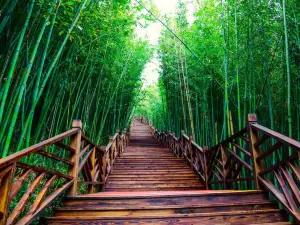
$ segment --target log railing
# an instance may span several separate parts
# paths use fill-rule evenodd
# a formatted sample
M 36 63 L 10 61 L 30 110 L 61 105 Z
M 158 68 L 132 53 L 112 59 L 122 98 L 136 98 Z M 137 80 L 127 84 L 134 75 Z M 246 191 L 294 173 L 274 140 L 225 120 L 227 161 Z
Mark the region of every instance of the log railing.
M 115 159 L 119 155 L 123 153 L 125 147 L 129 141 L 127 133 L 125 129 L 122 135 L 118 132 L 111 138 L 109 144 L 104 147 L 97 146 L 82 134 L 82 128 L 81 121 L 73 121 L 72 125 L 72 129 L 18 152 L 1 159 L 0 160 L 0 225 L 18 224 L 19 225 L 30 224 L 34 218 L 35 218 L 58 197 L 65 192 L 69 196 L 75 196 L 83 192 L 92 193 L 96 191 L 96 186 L 101 191 L 105 184 Z
M 236 133 L 213 147 L 200 147 L 193 141 L 193 137 L 186 136 L 182 130 L 180 137 L 176 138 L 175 134 L 160 132 L 151 125 L 151 132 L 158 142 L 170 148 L 176 156 L 185 158 L 191 165 L 198 175 L 200 180 L 204 183 L 207 189 L 244 189 L 249 190 L 253 189 L 260 190 L 265 190 L 272 194 L 283 206 L 289 214 L 293 216 L 298 223 L 300 223 L 300 193 L 299 189 L 300 185 L 300 171 L 299 167 L 300 161 L 300 142 L 280 134 L 257 123 L 256 114 L 249 114 L 248 117 L 247 127 Z

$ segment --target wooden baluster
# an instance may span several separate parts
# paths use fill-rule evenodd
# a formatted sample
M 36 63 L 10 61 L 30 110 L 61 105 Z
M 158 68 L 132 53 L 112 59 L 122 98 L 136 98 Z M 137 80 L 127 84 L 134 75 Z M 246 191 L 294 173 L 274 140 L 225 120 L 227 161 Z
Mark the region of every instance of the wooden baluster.
M 9 209 L 9 205 L 11 200 L 10 197 L 12 189 L 13 181 L 16 168 L 16 163 L 13 163 L 13 164 L 2 170 L 8 169 L 6 170 L 8 170 L 5 175 L 1 178 L 0 183 L 0 225 L 5 225 L 8 217 Z
M 225 181 L 225 179 L 227 175 L 228 169 L 225 168 L 227 163 L 228 159 L 227 155 L 222 145 L 220 145 L 221 152 L 222 162 L 223 170 L 224 178 L 223 176 L 224 184 L 224 189 L 226 189 L 228 185 L 227 184 Z
M 92 152 L 90 156 L 91 168 L 90 175 L 91 173 L 91 178 L 92 178 L 91 182 L 95 182 L 94 178 L 95 176 L 95 167 L 96 163 L 95 165 L 96 157 L 96 151 L 95 147 L 93 147 Z M 91 185 L 88 185 L 88 193 L 94 193 L 95 191 L 95 186 L 93 184 L 89 184 Z
M 191 136 L 189 137 L 188 148 L 188 152 L 189 158 L 192 164 L 194 164 L 194 160 L 195 156 L 193 153 L 192 146 L 193 137 Z
M 121 155 L 121 143 L 120 134 L 120 130 L 118 129 L 117 128 L 116 133 L 118 133 L 118 135 L 116 139 L 116 151 L 117 151 L 116 155 L 119 156 Z
M 113 162 L 113 136 L 109 136 L 109 143 L 112 143 L 110 149 L 108 150 L 109 158 L 109 165 L 111 166 Z
M 168 130 L 167 135 L 167 147 L 170 148 L 171 148 L 171 144 L 170 141 L 171 143 L 171 138 L 170 133 L 171 135 L 170 130 Z
M 248 132 L 250 149 L 252 159 L 253 175 L 254 177 L 255 189 L 258 190 L 262 189 L 262 187 L 258 180 L 258 175 L 263 169 L 263 165 L 262 160 L 258 161 L 257 162 L 257 158 L 262 154 L 261 146 L 260 145 L 256 146 L 255 144 L 259 141 L 258 131 L 255 131 L 257 130 L 251 128 L 251 124 L 253 124 L 257 123 L 257 118 L 256 114 L 248 114 L 247 128 Z
M 185 149 L 184 151 L 185 148 L 184 143 L 184 135 L 183 137 L 184 133 L 184 130 L 181 130 L 181 134 L 180 138 L 179 149 L 181 156 L 185 157 L 184 156 Z
M 177 149 L 177 144 L 175 138 L 172 138 L 172 142 L 173 152 L 178 158 L 179 155 Z M 171 134 L 174 136 L 172 137 L 175 137 L 175 133 Z
M 72 136 L 71 137 L 71 143 L 70 147 L 76 150 L 73 154 L 70 160 L 70 161 L 74 163 L 74 165 L 70 167 L 69 172 L 69 176 L 70 174 L 73 178 L 74 176 L 74 181 L 70 188 L 69 188 L 67 192 L 67 196 L 75 196 L 77 195 L 78 181 L 78 176 L 79 160 L 80 150 L 81 140 L 82 128 L 82 124 L 81 120 L 73 120 L 72 124 L 72 128 L 78 128 L 78 132 Z
M 203 161 L 204 167 L 204 171 L 205 185 L 205 189 L 207 190 L 209 189 L 208 184 L 208 171 L 207 160 L 208 146 L 204 146 L 203 149 L 203 157 L 204 163 Z

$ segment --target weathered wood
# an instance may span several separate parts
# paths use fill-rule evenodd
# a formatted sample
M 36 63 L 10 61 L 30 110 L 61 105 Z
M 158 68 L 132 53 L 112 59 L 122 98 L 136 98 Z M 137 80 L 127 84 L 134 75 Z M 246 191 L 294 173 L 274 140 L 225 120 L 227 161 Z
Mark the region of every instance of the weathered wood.
M 283 146 L 284 145 L 280 142 L 277 142 L 277 143 L 270 147 L 268 150 L 257 157 L 256 160 L 259 161 L 265 158 L 271 154 L 279 149 L 279 148 Z
M 258 161 L 257 159 L 262 153 L 261 146 L 257 146 L 256 148 L 255 144 L 259 141 L 258 132 L 257 130 L 253 129 L 253 126 L 257 124 L 257 118 L 255 114 L 249 114 L 248 117 L 248 121 L 247 125 L 248 129 L 248 133 L 250 141 L 250 150 L 252 158 L 253 167 L 253 171 L 255 187 L 257 190 L 262 188 L 259 181 L 258 180 L 258 176 L 260 172 L 264 169 L 262 161 Z
M 27 190 L 18 203 L 15 207 L 11 214 L 9 216 L 7 220 L 7 225 L 14 224 L 14 222 L 17 218 L 23 211 L 24 210 L 29 199 L 34 192 L 37 188 L 45 175 L 45 173 L 42 173 L 32 182 Z
M 28 214 L 18 221 L 15 225 L 26 225 L 30 224 L 33 219 L 37 216 L 48 206 L 58 197 L 62 194 L 72 185 L 74 181 L 72 180 L 71 180 L 53 192 L 48 196 L 44 199 L 44 200 L 39 206 L 37 210 L 32 214 Z
M 10 199 L 13 199 L 17 194 L 20 189 L 21 188 L 24 181 L 27 180 L 27 179 L 33 171 L 30 169 L 26 169 L 24 173 L 13 183 L 11 192 L 10 197 Z
M 69 165 L 73 166 L 74 164 L 74 162 L 70 162 L 69 160 L 66 160 L 62 158 L 50 153 L 43 150 L 39 150 L 37 153 L 46 157 L 50 158 L 59 162 L 62 162 Z
M 13 165 L 7 167 L 10 168 L 4 172 L 6 173 L 2 176 L 2 177 L 0 181 L 0 197 L 1 195 L 0 202 L 0 213 L 1 211 L 0 225 L 6 225 L 7 220 L 9 211 L 9 205 L 11 200 L 10 197 L 11 193 L 11 189 L 13 182 L 14 175 L 16 167 L 16 166 L 15 162 Z
M 280 169 L 282 173 L 285 178 L 285 179 L 289 185 L 293 194 L 293 195 L 297 201 L 299 205 L 300 203 L 300 192 L 297 186 L 297 185 L 293 179 L 291 175 L 287 169 L 283 167 L 280 167 Z
M 28 214 L 32 214 L 35 213 L 35 212 L 41 204 L 44 198 L 47 194 L 48 191 L 50 187 L 57 177 L 55 175 L 51 177 L 46 183 L 35 199 L 35 200 L 31 206 L 29 211 Z
M 16 163 L 17 168 L 27 169 L 31 169 L 32 171 L 40 173 L 44 173 L 52 175 L 56 175 L 56 176 L 70 180 L 74 179 L 73 178 L 72 176 L 63 174 L 57 171 L 48 170 L 43 168 L 44 167 L 33 166 L 18 162 L 17 165 Z
M 54 143 L 55 145 L 66 150 L 70 152 L 74 153 L 77 151 L 75 149 L 69 146 L 64 144 L 65 143 L 59 142 Z
M 10 155 L 4 158 L 0 159 L 0 169 L 20 160 L 22 158 L 40 150 L 48 146 L 60 141 L 65 138 L 77 133 L 78 132 L 78 128 L 74 128 L 70 130 L 51 138 L 39 143 L 29 147 L 23 150 Z
M 76 151 L 70 159 L 70 161 L 74 163 L 74 165 L 70 167 L 69 171 L 69 175 L 72 176 L 74 181 L 67 193 L 68 196 L 75 196 L 77 193 L 78 184 L 79 166 L 80 146 L 81 142 L 82 126 L 82 122 L 79 120 L 74 120 L 72 123 L 72 127 L 73 129 L 77 129 L 77 133 L 71 137 L 71 148 L 75 149 Z
M 300 151 L 300 142 L 297 141 L 291 138 L 281 134 L 277 132 L 263 126 L 259 124 L 255 123 L 253 123 L 252 125 L 251 123 L 251 128 L 257 130 L 255 131 L 260 131 L 267 135 L 272 137 L 284 144 L 289 146 L 292 147 L 298 151 Z

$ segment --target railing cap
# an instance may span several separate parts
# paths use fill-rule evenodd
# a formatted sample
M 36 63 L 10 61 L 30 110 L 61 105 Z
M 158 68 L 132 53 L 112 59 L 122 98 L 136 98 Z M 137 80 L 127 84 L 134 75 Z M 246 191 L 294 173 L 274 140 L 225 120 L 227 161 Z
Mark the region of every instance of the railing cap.
M 249 122 L 253 122 L 251 123 L 256 122 L 257 122 L 257 115 L 255 114 L 248 114 L 247 121 Z
M 78 128 L 82 129 L 82 121 L 80 120 L 73 120 L 72 123 L 72 128 Z

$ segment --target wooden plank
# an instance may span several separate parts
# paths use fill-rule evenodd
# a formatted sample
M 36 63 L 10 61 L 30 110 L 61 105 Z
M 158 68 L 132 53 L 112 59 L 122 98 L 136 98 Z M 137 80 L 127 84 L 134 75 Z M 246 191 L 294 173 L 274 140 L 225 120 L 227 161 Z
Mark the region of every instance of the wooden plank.
M 2 225 L 6 225 L 6 223 L 9 211 L 9 207 L 11 200 L 9 196 L 11 195 L 11 187 L 13 183 L 14 176 L 16 168 L 16 164 L 15 163 L 11 166 L 8 167 L 10 167 L 9 172 L 5 173 L 0 182 L 0 197 L 1 195 L 0 202 L 0 211 L 2 215 L 1 214 L 0 224 Z
M 36 153 L 46 157 L 50 158 L 59 162 L 62 162 L 69 165 L 73 166 L 74 164 L 74 162 L 71 162 L 55 155 L 51 153 L 47 152 L 43 150 L 40 150 L 36 152 Z
M 260 177 L 261 176 L 265 174 L 273 171 L 281 166 L 290 162 L 292 162 L 298 159 L 298 154 L 296 153 L 292 155 L 286 158 L 286 159 L 279 162 L 272 166 L 267 169 L 264 170 L 259 173 Z
M 233 141 L 229 142 L 235 147 L 246 155 L 250 157 L 251 157 L 250 151 L 249 153 L 246 149 L 243 148 Z
M 20 219 L 15 225 L 27 225 L 31 223 L 34 218 L 35 218 L 48 206 L 58 197 L 62 194 L 71 186 L 74 181 L 72 180 L 70 181 L 68 181 L 68 182 L 45 198 L 45 200 L 40 204 L 38 209 L 36 210 L 34 214 L 27 215 Z
M 286 145 L 287 145 L 294 148 L 298 151 L 300 151 L 300 142 L 297 141 L 291 138 L 281 134 L 277 132 L 263 126 L 256 123 L 257 124 L 251 124 L 251 127 L 259 131 L 263 132 L 263 133 L 272 137 Z
M 269 136 L 264 134 L 262 138 L 260 138 L 258 142 L 255 143 L 255 147 L 257 147 L 264 143 L 269 137 Z
M 78 132 L 74 135 L 71 138 L 71 142 L 70 147 L 76 150 L 74 154 L 71 156 L 70 161 L 74 163 L 74 165 L 69 168 L 68 175 L 73 178 L 73 182 L 70 188 L 68 189 L 67 194 L 68 196 L 72 196 L 77 195 L 78 187 L 79 166 L 80 154 L 81 143 L 82 133 L 82 122 L 79 120 L 73 120 L 72 123 L 72 128 L 77 128 L 78 130 Z
M 80 173 L 83 168 L 83 167 L 87 162 L 87 161 L 89 158 L 92 152 L 92 150 L 90 150 L 85 156 L 81 162 L 80 163 L 78 169 L 78 173 Z
M 10 199 L 13 199 L 17 194 L 20 189 L 21 188 L 24 181 L 27 180 L 27 179 L 33 171 L 30 169 L 26 169 L 24 173 L 13 183 L 11 192 L 10 197 Z
M 79 157 L 80 159 L 91 146 L 89 143 L 88 145 L 87 145 L 82 149 L 80 153 Z
M 63 174 L 57 171 L 48 170 L 44 168 L 36 166 L 29 165 L 22 163 L 18 162 L 17 165 L 18 168 L 28 169 L 32 169 L 30 170 L 40 173 L 44 173 L 52 175 L 56 175 L 56 176 L 60 177 L 70 180 L 74 179 L 72 178 L 74 177 L 67 175 Z
M 26 191 L 12 212 L 9 216 L 7 221 L 7 225 L 9 225 L 14 224 L 14 223 L 17 218 L 23 211 L 24 210 L 29 199 L 36 189 L 40 184 L 42 180 L 45 175 L 45 173 L 41 173 L 40 175 L 36 177 L 36 178 L 31 184 Z
M 287 188 L 287 187 L 281 175 L 278 171 L 275 170 L 274 173 L 277 180 L 279 184 L 285 198 L 290 208 L 294 211 L 298 211 L 298 208 L 296 204 L 293 199 L 293 198 L 291 194 Z
M 252 172 L 253 171 L 251 166 L 243 160 L 235 153 L 225 146 L 224 145 L 224 149 L 225 149 L 236 159 L 242 164 L 250 171 Z
M 284 207 L 296 220 L 299 224 L 300 222 L 300 216 L 298 212 L 296 211 L 291 210 L 291 209 L 285 198 L 283 194 L 279 192 L 275 186 L 268 180 L 260 176 L 258 176 L 259 181 L 266 187 L 266 189 L 270 191 L 273 195 Z
M 11 166 L 8 166 L 1 171 L 0 174 L 0 180 L 8 173 L 12 170 L 13 166 L 14 165 L 9 165 Z
M 64 144 L 65 143 L 60 142 L 56 142 L 55 145 L 66 150 L 70 152 L 74 153 L 77 151 L 75 149 L 69 146 Z
M 265 158 L 277 150 L 284 145 L 280 142 L 278 142 L 276 143 L 268 149 L 268 150 L 257 157 L 256 160 L 259 161 Z
M 287 169 L 283 167 L 280 167 L 280 169 L 285 179 L 288 183 L 293 194 L 293 195 L 297 201 L 298 203 L 299 205 L 300 203 L 300 192 L 297 186 L 297 185 L 293 179 L 291 175 Z
M 65 138 L 70 136 L 78 132 L 78 128 L 74 128 L 70 130 L 56 136 L 48 139 L 39 143 L 29 147 L 25 149 L 10 155 L 4 158 L 0 159 L 0 168 L 6 167 L 8 165 L 14 162 L 16 162 L 20 160 L 22 158 L 29 155 L 46 147 L 60 141 Z
M 297 168 L 297 164 L 296 166 L 293 162 L 287 162 L 286 164 L 289 166 L 297 178 L 299 182 L 300 180 L 300 171 L 298 167 Z
M 35 199 L 35 200 L 31 206 L 28 213 L 27 214 L 29 215 L 35 213 L 35 212 L 38 208 L 42 202 L 48 191 L 50 187 L 54 181 L 57 177 L 56 175 L 53 175 L 46 183 L 40 191 L 36 198 Z

